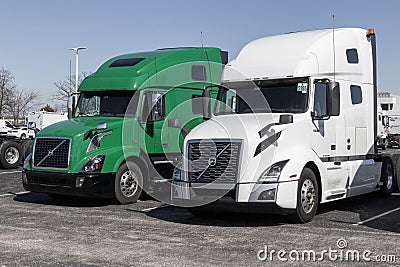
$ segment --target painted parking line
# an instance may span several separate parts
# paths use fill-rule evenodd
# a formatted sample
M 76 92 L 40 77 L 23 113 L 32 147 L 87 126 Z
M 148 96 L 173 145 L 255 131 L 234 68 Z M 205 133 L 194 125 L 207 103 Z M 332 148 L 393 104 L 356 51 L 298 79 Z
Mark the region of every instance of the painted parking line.
M 168 206 L 170 205 L 164 204 L 161 205 L 156 207 L 148 208 L 141 210 L 141 212 L 148 212 L 159 208 L 163 208 Z
M 0 172 L 0 176 L 2 174 L 10 174 L 15 173 L 19 173 L 23 172 L 20 170 L 16 170 L 18 171 L 12 171 L 4 172 Z
M 398 211 L 400 211 L 400 207 L 395 209 L 394 209 L 375 216 L 363 221 L 361 221 L 357 223 L 356 223 L 352 225 L 358 226 L 356 225 L 361 225 L 366 223 L 380 218 L 395 212 Z
M 23 192 L 11 193 L 0 194 L 0 197 L 13 196 L 23 195 L 31 192 L 29 191 L 21 191 Z

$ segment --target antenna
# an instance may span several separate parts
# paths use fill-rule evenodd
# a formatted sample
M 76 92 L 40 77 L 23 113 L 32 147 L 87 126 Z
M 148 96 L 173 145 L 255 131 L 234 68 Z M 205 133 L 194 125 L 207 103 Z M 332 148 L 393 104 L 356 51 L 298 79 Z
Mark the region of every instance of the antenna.
M 209 71 L 210 79 L 210 83 L 212 86 L 212 80 L 213 82 L 212 78 L 211 69 L 209 58 L 207 53 L 204 49 L 203 35 L 203 31 L 200 32 L 201 42 L 201 46 L 204 53 L 206 57 L 206 59 L 208 63 Z
M 157 56 L 154 56 L 154 60 L 155 74 L 155 84 L 158 85 L 159 85 L 158 80 L 158 76 L 157 61 Z
M 204 50 L 203 34 L 203 31 L 200 32 L 201 42 L 201 46 Z
M 334 25 L 335 20 L 334 13 L 332 16 L 332 25 L 333 41 L 333 72 L 334 80 L 335 82 L 336 70 L 336 60 L 335 43 L 335 23 Z

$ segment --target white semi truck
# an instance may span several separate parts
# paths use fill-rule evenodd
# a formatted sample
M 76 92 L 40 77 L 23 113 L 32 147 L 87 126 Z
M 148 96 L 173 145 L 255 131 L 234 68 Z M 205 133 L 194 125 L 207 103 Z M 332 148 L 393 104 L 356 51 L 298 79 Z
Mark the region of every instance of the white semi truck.
M 215 104 L 209 96 L 211 89 L 205 91 L 204 98 L 205 117 L 210 119 L 192 130 L 185 138 L 182 163 L 175 169 L 172 191 L 173 204 L 189 207 L 193 212 L 197 207 L 211 203 L 221 203 L 238 210 L 242 207 L 249 209 L 256 208 L 264 212 L 279 212 L 287 215 L 295 222 L 307 222 L 312 220 L 319 204 L 380 190 L 382 196 L 390 196 L 394 186 L 393 164 L 390 157 L 379 154 L 377 150 L 377 94 L 375 33 L 373 29 L 342 28 L 292 33 L 262 38 L 251 42 L 244 47 L 236 58 L 226 65 Z M 211 106 L 215 106 L 212 114 L 206 109 Z

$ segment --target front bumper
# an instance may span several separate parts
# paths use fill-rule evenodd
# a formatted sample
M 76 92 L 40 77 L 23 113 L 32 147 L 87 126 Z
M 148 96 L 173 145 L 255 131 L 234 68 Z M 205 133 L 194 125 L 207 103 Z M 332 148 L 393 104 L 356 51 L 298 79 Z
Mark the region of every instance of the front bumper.
M 260 213 L 285 214 L 289 214 L 294 212 L 293 205 L 281 205 L 281 201 L 278 200 L 280 187 L 287 196 L 286 182 L 282 184 L 278 183 L 259 184 L 257 183 L 249 183 L 230 185 L 230 191 L 228 184 L 224 187 L 220 184 L 216 190 L 216 184 L 210 184 L 204 187 L 200 186 L 194 187 L 190 185 L 190 183 L 179 181 L 181 182 L 173 181 L 171 196 L 172 198 L 172 203 L 178 206 L 188 207 L 209 206 L 215 207 L 226 211 Z M 292 185 L 297 188 L 297 184 Z
M 86 197 L 91 197 L 114 198 L 114 189 L 115 173 L 95 174 L 79 174 L 59 173 L 24 170 L 22 182 L 25 189 L 32 192 L 48 193 Z M 80 178 L 85 178 L 81 186 L 77 186 L 77 180 Z

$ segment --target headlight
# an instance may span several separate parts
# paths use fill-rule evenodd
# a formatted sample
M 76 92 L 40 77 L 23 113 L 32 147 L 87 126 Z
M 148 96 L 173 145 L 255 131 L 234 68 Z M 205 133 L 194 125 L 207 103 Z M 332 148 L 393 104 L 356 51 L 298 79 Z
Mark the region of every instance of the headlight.
M 28 167 L 32 158 L 32 153 L 30 153 L 25 159 L 23 164 L 23 168 L 25 171 Z
M 259 179 L 259 182 L 277 182 L 280 176 L 282 170 L 289 160 L 283 160 L 285 161 L 281 161 L 274 164 L 265 170 Z
M 93 157 L 82 167 L 81 172 L 82 173 L 91 173 L 100 172 L 103 166 L 105 158 L 105 155 L 99 155 Z

